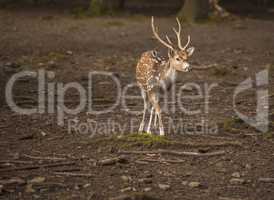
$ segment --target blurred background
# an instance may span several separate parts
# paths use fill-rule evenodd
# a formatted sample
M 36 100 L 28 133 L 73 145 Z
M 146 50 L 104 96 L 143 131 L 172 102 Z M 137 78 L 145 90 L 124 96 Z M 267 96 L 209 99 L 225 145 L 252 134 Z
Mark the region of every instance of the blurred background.
M 70 9 L 74 12 L 88 11 L 90 15 L 97 15 L 116 12 L 137 13 L 141 14 L 156 15 L 166 15 L 175 14 L 179 12 L 182 8 L 186 1 L 186 4 L 195 4 L 195 7 L 200 8 L 207 9 L 207 13 L 209 10 L 209 6 L 216 4 L 225 8 L 230 12 L 245 15 L 249 15 L 253 14 L 257 15 L 261 14 L 265 16 L 273 14 L 273 1 L 269 0 L 203 0 L 199 1 L 195 0 L 171 0 L 167 1 L 163 0 L 1 0 L 0 5 L 3 7 L 38 7 L 46 7 L 50 6 L 51 8 Z

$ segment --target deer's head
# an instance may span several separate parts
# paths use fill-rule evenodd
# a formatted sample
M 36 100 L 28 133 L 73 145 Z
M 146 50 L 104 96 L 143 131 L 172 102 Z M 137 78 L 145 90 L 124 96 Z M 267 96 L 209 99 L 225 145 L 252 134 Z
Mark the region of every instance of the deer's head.
M 182 46 L 181 39 L 181 26 L 180 22 L 178 18 L 176 18 L 178 25 L 178 29 L 177 31 L 174 27 L 173 30 L 177 36 L 178 44 L 178 48 L 175 48 L 173 44 L 167 35 L 166 34 L 166 38 L 167 42 L 162 39 L 161 38 L 158 33 L 157 27 L 155 27 L 154 22 L 154 18 L 153 16 L 151 20 L 152 30 L 154 35 L 157 40 L 166 47 L 168 48 L 168 54 L 170 66 L 174 68 L 176 70 L 186 72 L 190 71 L 190 65 L 187 61 L 190 56 L 192 56 L 193 53 L 195 49 L 194 47 L 188 47 L 190 43 L 190 36 L 188 36 L 188 40 L 186 44 L 187 45 Z

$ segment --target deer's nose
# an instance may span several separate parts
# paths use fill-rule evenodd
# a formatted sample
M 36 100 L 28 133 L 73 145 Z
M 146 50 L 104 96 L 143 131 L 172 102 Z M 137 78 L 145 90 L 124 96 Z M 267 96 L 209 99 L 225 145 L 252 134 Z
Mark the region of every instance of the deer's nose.
M 183 67 L 184 71 L 190 71 L 190 64 L 186 62 L 183 64 Z

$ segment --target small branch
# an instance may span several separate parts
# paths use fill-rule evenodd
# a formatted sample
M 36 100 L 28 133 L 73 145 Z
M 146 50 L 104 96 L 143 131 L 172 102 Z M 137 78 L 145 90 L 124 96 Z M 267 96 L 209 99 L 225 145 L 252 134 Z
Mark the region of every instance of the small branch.
M 0 169 L 0 172 L 18 171 L 29 170 L 31 170 L 43 168 L 52 168 L 56 167 L 67 166 L 73 165 L 76 163 L 74 162 L 66 162 L 62 163 L 56 163 L 52 164 L 38 165 L 28 166 L 24 167 L 20 167 L 5 169 Z
M 2 125 L 4 126 L 0 126 L 0 129 L 4 129 L 9 127 L 10 126 Z
M 222 200 L 245 200 L 243 199 L 235 198 L 225 197 L 220 197 L 217 199 Z
M 110 158 L 98 161 L 98 164 L 103 166 L 108 165 L 112 165 L 118 163 L 123 163 L 127 162 L 127 161 L 126 157 L 122 156 L 118 156 L 120 157 Z
M 264 96 L 260 97 L 261 99 L 266 98 L 270 98 L 274 97 L 274 93 Z
M 22 164 L 33 164 L 33 162 L 32 161 L 28 161 L 16 160 L 0 160 L 0 163 L 5 163 L 3 164 L 7 163 Z
M 183 146 L 200 147 L 208 147 L 215 146 L 213 147 L 229 146 L 237 146 L 241 147 L 242 145 L 242 143 L 238 141 L 222 141 L 220 142 L 215 142 L 205 143 L 201 143 L 185 142 L 174 142 L 174 144 L 183 145 Z
M 62 161 L 66 160 L 66 158 L 52 157 L 45 157 L 33 156 L 25 154 L 23 154 L 24 157 L 36 160 L 43 160 L 58 161 Z
M 76 173 L 64 172 L 55 172 L 52 174 L 57 175 L 64 176 L 79 177 L 94 177 L 94 175 L 92 174 Z
M 270 183 L 274 183 L 274 178 L 259 178 L 259 182 Z
M 120 154 L 167 154 L 181 156 L 195 156 L 202 157 L 217 156 L 222 155 L 226 153 L 225 151 L 220 151 L 208 153 L 189 152 L 180 151 L 168 150 L 167 150 L 160 149 L 156 151 L 119 151 Z
M 28 134 L 30 135 L 26 135 L 19 138 L 18 140 L 30 140 L 34 139 L 34 134 Z
M 138 161 L 149 162 L 153 162 L 168 163 L 175 163 L 173 164 L 180 163 L 185 163 L 185 161 L 183 160 L 173 160 L 159 159 L 161 160 L 157 159 L 152 159 L 144 158 L 146 159 L 141 159 Z

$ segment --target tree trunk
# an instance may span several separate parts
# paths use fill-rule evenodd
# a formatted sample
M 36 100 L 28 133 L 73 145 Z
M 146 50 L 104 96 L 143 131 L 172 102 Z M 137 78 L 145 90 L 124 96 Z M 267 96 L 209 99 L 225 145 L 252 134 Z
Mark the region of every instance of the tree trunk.
M 7 79 L 4 73 L 3 69 L 0 68 L 0 108 L 4 105 L 5 99 L 5 89 L 6 79 Z
M 210 8 L 209 1 L 210 0 L 185 0 L 184 6 L 183 7 L 179 13 L 178 16 L 179 18 L 189 22 L 194 22 L 202 20 L 206 20 L 208 17 Z
M 124 5 L 124 0 L 91 0 L 90 6 L 89 8 L 90 14 L 95 16 L 99 16 L 108 12 L 116 11 L 117 10 L 122 9 L 122 8 Z

